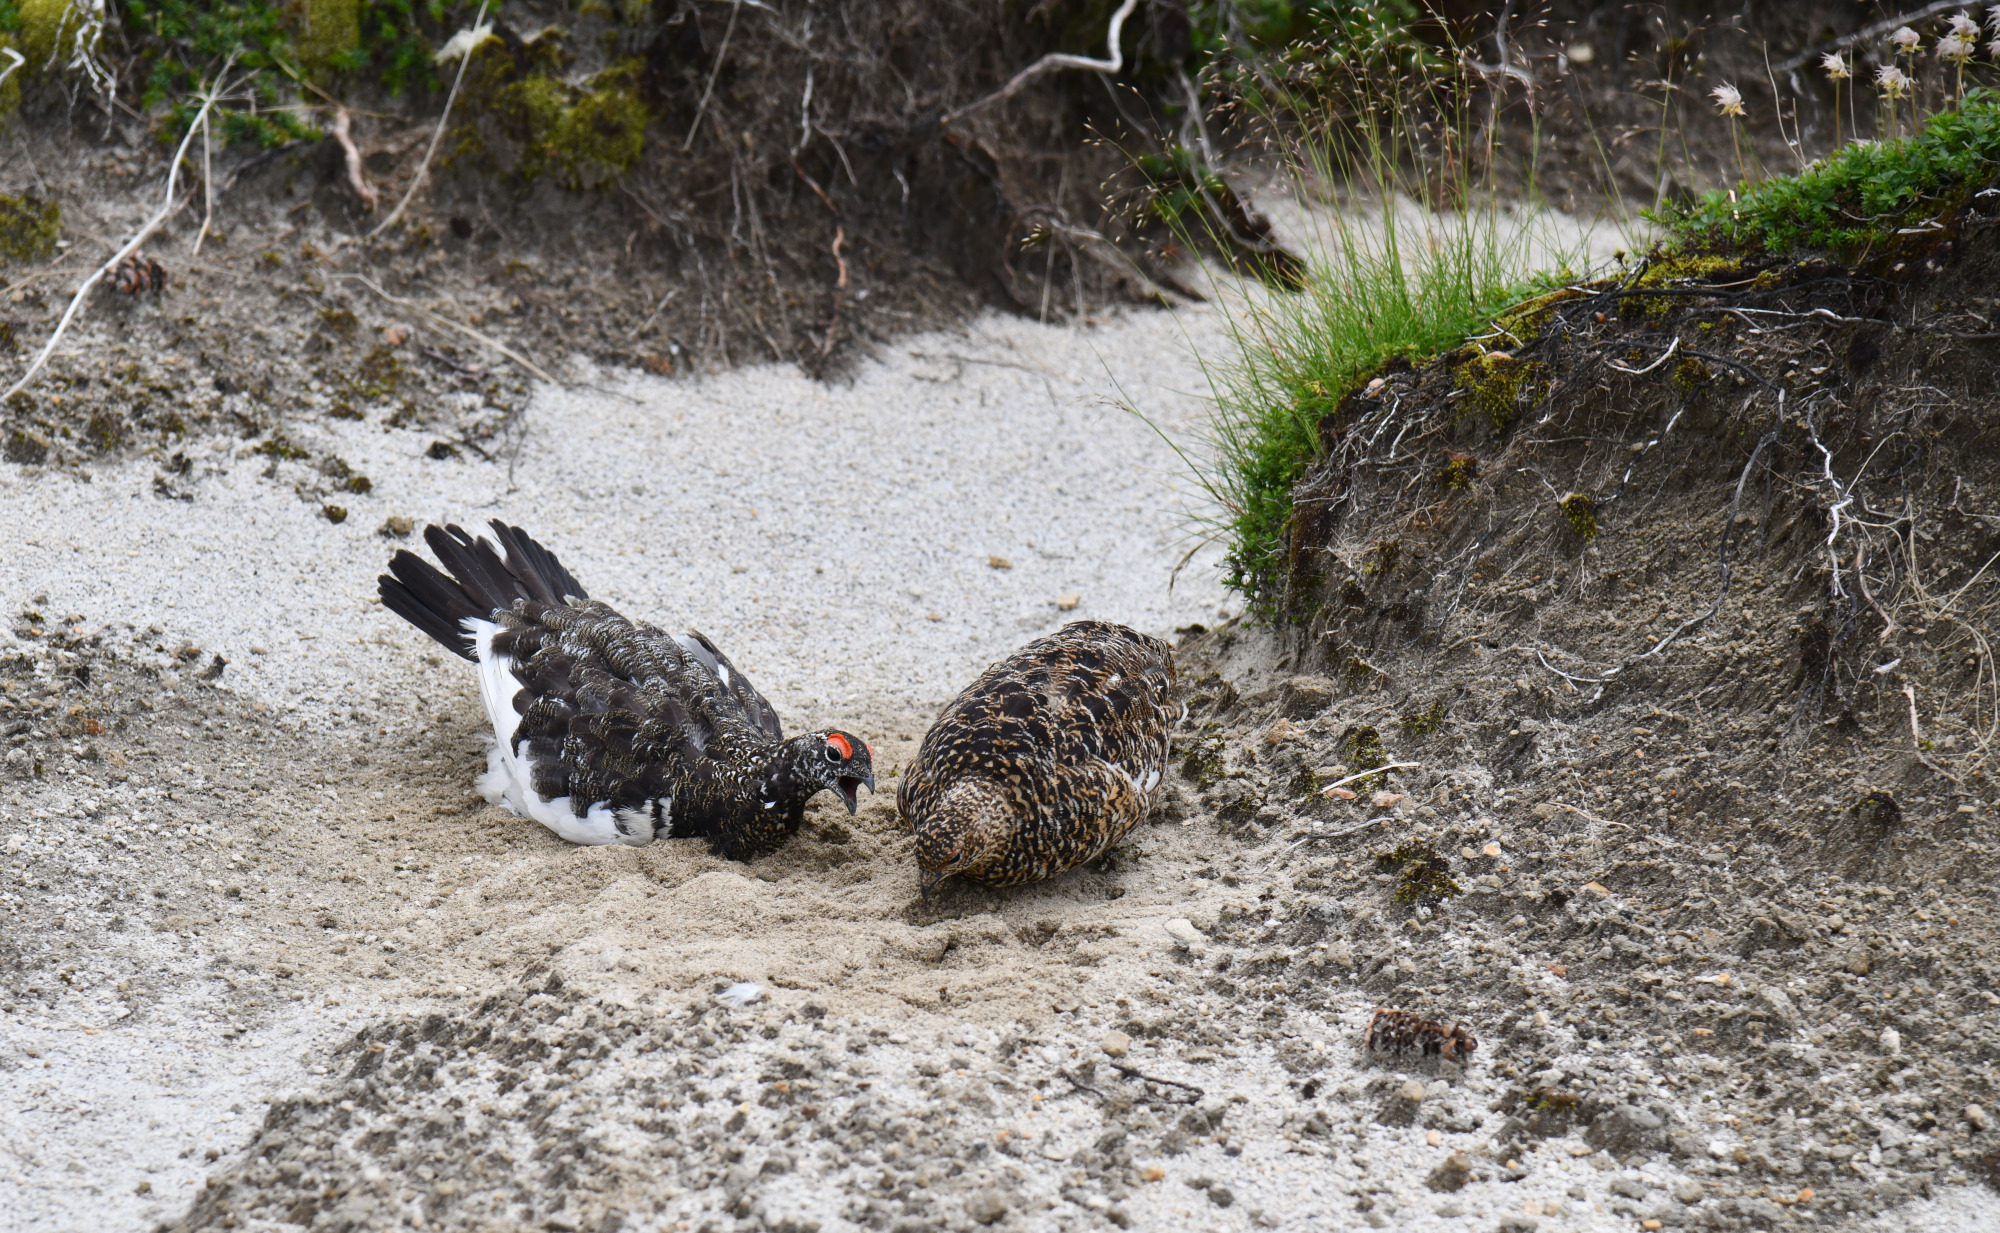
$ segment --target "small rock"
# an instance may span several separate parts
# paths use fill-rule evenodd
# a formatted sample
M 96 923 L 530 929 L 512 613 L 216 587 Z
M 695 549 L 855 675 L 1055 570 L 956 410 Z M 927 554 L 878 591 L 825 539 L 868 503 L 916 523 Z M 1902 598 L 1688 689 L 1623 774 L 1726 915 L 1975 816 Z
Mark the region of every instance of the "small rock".
M 392 323 L 382 328 L 382 335 L 384 343 L 391 348 L 399 348 L 407 342 L 411 335 L 409 328 L 399 323 Z
M 1644 1200 L 1648 1194 L 1647 1188 L 1636 1179 L 1620 1177 L 1611 1180 L 1607 1188 L 1613 1193 L 1633 1200 Z
M 1009 559 L 998 556 L 989 556 L 988 564 L 991 569 L 998 570 L 1010 570 L 1014 567 Z
M 1972 1126 L 1975 1131 L 1984 1131 L 1988 1125 L 1988 1116 L 1983 1107 L 1977 1104 L 1970 1104 L 1963 1111 L 1963 1118 Z
M 1885 1027 L 1879 1036 L 1879 1043 L 1883 1053 L 1891 1057 L 1900 1055 L 1902 1040 L 1900 1034 L 1892 1027 Z
M 1435 1192 L 1444 1193 L 1454 1192 L 1464 1187 L 1472 1176 L 1472 1161 L 1461 1152 L 1452 1152 L 1426 1177 L 1426 1185 Z M 1441 1209 L 1439 1215 L 1446 1214 Z
M 1586 1131 L 1584 1137 L 1591 1145 L 1623 1157 L 1656 1145 L 1665 1126 L 1665 1119 L 1654 1111 L 1627 1104 L 1620 1104 L 1598 1116 Z
M 1427 1090 L 1424 1084 L 1415 1080 L 1404 1082 L 1400 1093 L 1403 1099 L 1413 1102 L 1421 1102 L 1427 1096 Z
M 415 523 L 412 518 L 393 514 L 387 518 L 378 533 L 385 538 L 408 538 L 413 532 Z
M 1536 1233 L 1540 1222 L 1526 1214 L 1510 1213 L 1501 1217 L 1496 1226 L 1497 1233 Z
M 1770 987 L 1764 987 L 1758 991 L 1757 1000 L 1774 1019 L 1787 1028 L 1794 1026 L 1799 1018 L 1797 1008 L 1788 995 L 1782 990 Z
M 1866 976 L 1869 972 L 1871 964 L 1871 959 L 1868 951 L 1864 948 L 1857 948 L 1848 954 L 1843 965 L 1846 971 L 1853 975 L 1860 976 Z
M 1388 809 L 1405 799 L 1404 794 L 1393 793 L 1386 791 L 1378 791 L 1371 796 L 1370 802 L 1373 807 L 1380 809 Z
M 1694 1205 L 1701 1202 L 1707 1192 L 1702 1184 L 1691 1181 L 1682 1181 L 1674 1185 L 1671 1190 L 1672 1198 L 1685 1205 Z
M 1074 610 L 1080 606 L 1082 595 L 1077 592 L 1068 592 L 1057 597 L 1056 604 L 1057 609 L 1061 611 L 1069 611 Z
M 1331 704 L 1337 693 L 1337 687 L 1329 678 L 1315 676 L 1299 676 L 1284 682 L 1279 690 L 1279 713 L 1288 719 L 1307 719 L 1319 714 Z
M 1205 940 L 1204 936 L 1187 918 L 1176 918 L 1166 921 L 1163 928 L 1170 937 L 1181 943 L 1191 945 Z
M 1216 1206 L 1226 1208 L 1232 1205 L 1234 1201 L 1234 1194 L 1226 1187 L 1218 1184 L 1210 1187 L 1207 1192 L 1210 1201 Z
M 1106 1035 L 1101 1042 L 1102 1049 L 1109 1056 L 1115 1058 L 1121 1058 L 1127 1055 L 1132 1045 L 1131 1038 L 1124 1032 L 1114 1030 Z
M 1010 1208 L 1004 1195 L 996 1189 L 987 1188 L 979 1190 L 968 1196 L 965 1202 L 965 1213 L 979 1224 L 992 1224 L 1004 1217 Z

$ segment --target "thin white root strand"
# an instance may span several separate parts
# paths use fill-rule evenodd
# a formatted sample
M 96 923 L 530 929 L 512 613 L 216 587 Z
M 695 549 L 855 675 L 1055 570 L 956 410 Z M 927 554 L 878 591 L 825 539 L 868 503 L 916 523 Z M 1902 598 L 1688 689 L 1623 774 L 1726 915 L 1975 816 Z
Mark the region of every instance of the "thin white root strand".
M 1915 755 L 1926 767 L 1954 783 L 1961 783 L 1959 779 L 1933 761 L 1924 751 L 1919 722 L 1916 698 L 1913 686 L 1905 682 L 1903 690 L 1908 700 L 1910 725 Z
M 1348 783 L 1375 775 L 1382 774 L 1392 770 L 1419 767 L 1422 763 L 1414 762 L 1397 762 L 1351 774 L 1324 786 L 1318 790 L 1324 795 Z
M 91 272 L 77 289 L 50 337 L 27 369 L 0 397 L 0 402 L 25 388 L 39 373 L 80 311 L 91 289 L 144 243 L 179 208 L 176 197 L 180 167 L 196 131 L 202 129 L 217 97 L 227 92 L 218 86 L 203 97 L 201 107 L 174 154 L 161 205 L 117 252 Z M 233 65 L 234 55 L 232 51 L 218 76 L 218 84 Z
M 350 114 L 344 107 L 338 111 L 330 132 L 343 151 L 349 186 L 361 202 L 365 211 L 373 212 L 377 204 L 377 194 L 364 178 L 361 153 L 351 137 Z
M 1107 57 L 1101 60 L 1065 53 L 1050 53 L 1024 68 L 999 89 L 975 101 L 947 113 L 941 119 L 940 123 L 948 124 L 968 114 L 1010 97 L 1037 76 L 1054 69 L 1073 68 L 1115 75 L 1122 70 L 1123 62 L 1120 38 L 1123 25 L 1137 6 L 1138 0 L 1124 0 L 1109 20 L 1107 31 Z

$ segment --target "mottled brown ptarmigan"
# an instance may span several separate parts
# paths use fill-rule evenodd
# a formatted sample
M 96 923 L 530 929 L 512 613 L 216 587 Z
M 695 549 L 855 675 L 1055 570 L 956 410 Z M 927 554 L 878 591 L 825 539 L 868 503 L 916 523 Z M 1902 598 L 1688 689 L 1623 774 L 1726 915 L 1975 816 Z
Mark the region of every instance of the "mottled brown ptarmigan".
M 860 738 L 836 729 L 785 737 L 772 706 L 716 646 L 699 632 L 676 636 L 628 619 L 593 599 L 551 553 L 516 527 L 492 523 L 500 549 L 453 526 L 427 528 L 424 537 L 448 575 L 406 551 L 397 552 L 379 583 L 384 606 L 478 667 L 481 697 L 497 740 L 478 786 L 490 801 L 534 819 L 572 843 L 645 845 L 657 838 L 700 837 L 725 858 L 748 860 L 777 848 L 800 828 L 807 799 L 830 788 L 853 813 L 859 787 L 874 788 L 870 749 Z
M 1014 885 L 1048 878 L 1102 855 L 1150 814 L 1166 766 L 1171 728 L 1181 719 L 1172 649 L 1166 643 L 1115 623 L 1081 620 L 1026 646 L 992 666 L 952 701 L 927 733 L 899 788 L 898 805 L 914 832 L 924 893 L 952 874 L 990 885 Z

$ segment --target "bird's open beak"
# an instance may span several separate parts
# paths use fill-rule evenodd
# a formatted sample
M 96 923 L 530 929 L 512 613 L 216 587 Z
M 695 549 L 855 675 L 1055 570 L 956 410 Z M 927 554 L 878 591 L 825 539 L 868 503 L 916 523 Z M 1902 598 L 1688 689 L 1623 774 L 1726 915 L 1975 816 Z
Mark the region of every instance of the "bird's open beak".
M 858 789 L 864 785 L 873 793 L 875 789 L 874 779 L 871 772 L 859 777 L 851 776 L 840 776 L 837 780 L 838 790 L 851 816 L 855 814 L 858 808 Z

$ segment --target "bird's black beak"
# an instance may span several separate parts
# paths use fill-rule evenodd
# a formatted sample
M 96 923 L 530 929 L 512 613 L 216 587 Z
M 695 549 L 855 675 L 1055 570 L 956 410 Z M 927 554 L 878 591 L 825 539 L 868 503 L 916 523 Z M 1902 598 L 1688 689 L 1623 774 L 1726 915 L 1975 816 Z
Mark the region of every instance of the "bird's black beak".
M 929 897 L 938 884 L 948 875 L 939 873 L 935 874 L 920 867 L 920 892 L 923 897 Z
M 871 772 L 858 777 L 845 775 L 837 777 L 837 788 L 851 816 L 855 814 L 858 808 L 858 789 L 864 785 L 873 793 L 875 789 L 874 779 Z

